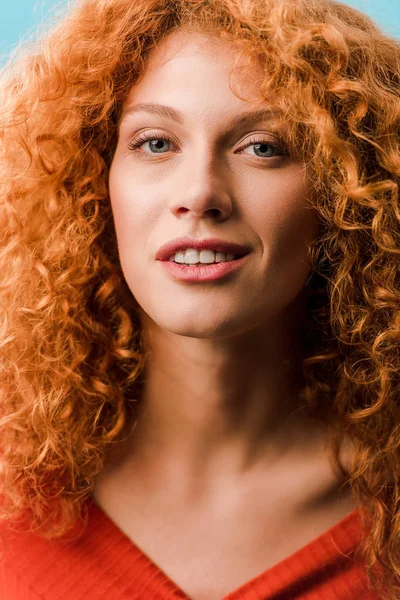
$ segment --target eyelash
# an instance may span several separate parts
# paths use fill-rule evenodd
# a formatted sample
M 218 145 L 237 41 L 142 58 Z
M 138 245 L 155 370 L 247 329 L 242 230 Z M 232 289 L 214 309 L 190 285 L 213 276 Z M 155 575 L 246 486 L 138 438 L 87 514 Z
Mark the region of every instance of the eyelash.
M 141 145 L 147 141 L 156 140 L 163 140 L 171 142 L 171 138 L 165 134 L 161 134 L 155 135 L 151 132 L 144 132 L 143 134 L 128 144 L 128 148 L 133 152 L 138 152 Z M 248 147 L 252 145 L 261 144 L 265 144 L 281 152 L 281 154 L 269 157 L 259 157 L 255 155 L 255 157 L 261 160 L 265 160 L 277 158 L 280 156 L 288 156 L 287 151 L 281 146 L 273 143 L 268 140 L 260 138 L 252 138 L 249 142 L 243 149 Z M 148 156 L 157 156 L 157 153 L 147 153 L 143 153 Z M 163 152 L 158 155 L 164 154 Z

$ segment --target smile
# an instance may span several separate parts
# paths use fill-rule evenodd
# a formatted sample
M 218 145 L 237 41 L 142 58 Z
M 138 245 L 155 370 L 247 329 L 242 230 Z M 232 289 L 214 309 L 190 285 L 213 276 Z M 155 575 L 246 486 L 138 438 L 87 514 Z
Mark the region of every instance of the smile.
M 226 261 L 208 264 L 197 263 L 188 265 L 187 264 L 177 263 L 172 260 L 164 261 L 158 261 L 170 276 L 171 275 L 174 279 L 191 282 L 198 282 L 211 281 L 222 278 L 230 274 L 237 272 L 245 263 L 249 256 L 249 254 L 245 254 L 247 255 L 225 262 Z

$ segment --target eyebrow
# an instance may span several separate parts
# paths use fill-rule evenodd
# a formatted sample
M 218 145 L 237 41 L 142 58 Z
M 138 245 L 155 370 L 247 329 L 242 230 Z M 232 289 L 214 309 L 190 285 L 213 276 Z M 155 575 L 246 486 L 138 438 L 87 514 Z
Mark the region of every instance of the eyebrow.
M 137 104 L 126 107 L 121 116 L 118 125 L 124 120 L 126 116 L 138 113 L 139 112 L 146 112 L 160 116 L 169 118 L 183 125 L 184 121 L 184 115 L 179 111 L 169 106 L 156 103 L 139 103 Z M 282 111 L 271 107 L 272 108 L 265 108 L 255 111 L 246 111 L 233 118 L 233 122 L 237 127 L 242 126 L 251 125 L 262 120 L 272 120 L 281 115 L 282 115 Z

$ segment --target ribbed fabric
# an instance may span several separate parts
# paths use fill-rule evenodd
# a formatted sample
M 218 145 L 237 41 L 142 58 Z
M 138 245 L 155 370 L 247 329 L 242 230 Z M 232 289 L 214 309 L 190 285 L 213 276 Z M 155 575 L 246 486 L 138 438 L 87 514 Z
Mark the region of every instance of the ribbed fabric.
M 190 598 L 158 566 L 133 543 L 91 499 L 88 503 L 89 515 L 88 524 L 84 535 L 72 541 L 48 541 L 32 533 L 12 530 L 4 523 L 0 526 L 2 558 L 0 562 L 0 600 L 173 600 Z M 361 565 L 355 562 L 353 554 L 361 538 L 360 517 L 357 509 L 321 535 L 288 557 L 230 593 L 220 600 L 379 600 L 378 596 L 368 589 L 365 574 Z

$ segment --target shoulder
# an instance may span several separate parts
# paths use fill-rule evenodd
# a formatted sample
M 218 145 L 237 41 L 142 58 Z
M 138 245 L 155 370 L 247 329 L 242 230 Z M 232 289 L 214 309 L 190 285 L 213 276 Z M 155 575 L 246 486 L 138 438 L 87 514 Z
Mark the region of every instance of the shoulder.
M 22 532 L 17 532 L 9 521 L 0 521 L 0 597 L 9 600 L 44 600 L 41 595 L 31 584 L 30 572 L 32 568 L 32 557 L 29 551 L 29 538 Z M 38 554 L 35 554 L 35 563 L 39 562 L 38 559 Z
M 56 586 L 65 579 L 66 574 L 71 574 L 77 554 L 82 545 L 88 544 L 81 526 L 73 529 L 70 534 L 62 538 L 55 538 L 49 539 L 30 530 L 28 526 L 16 525 L 13 521 L 1 520 L 0 525 L 0 599 L 13 600 L 52 600 L 53 596 L 49 590 L 54 589 L 53 582 Z

